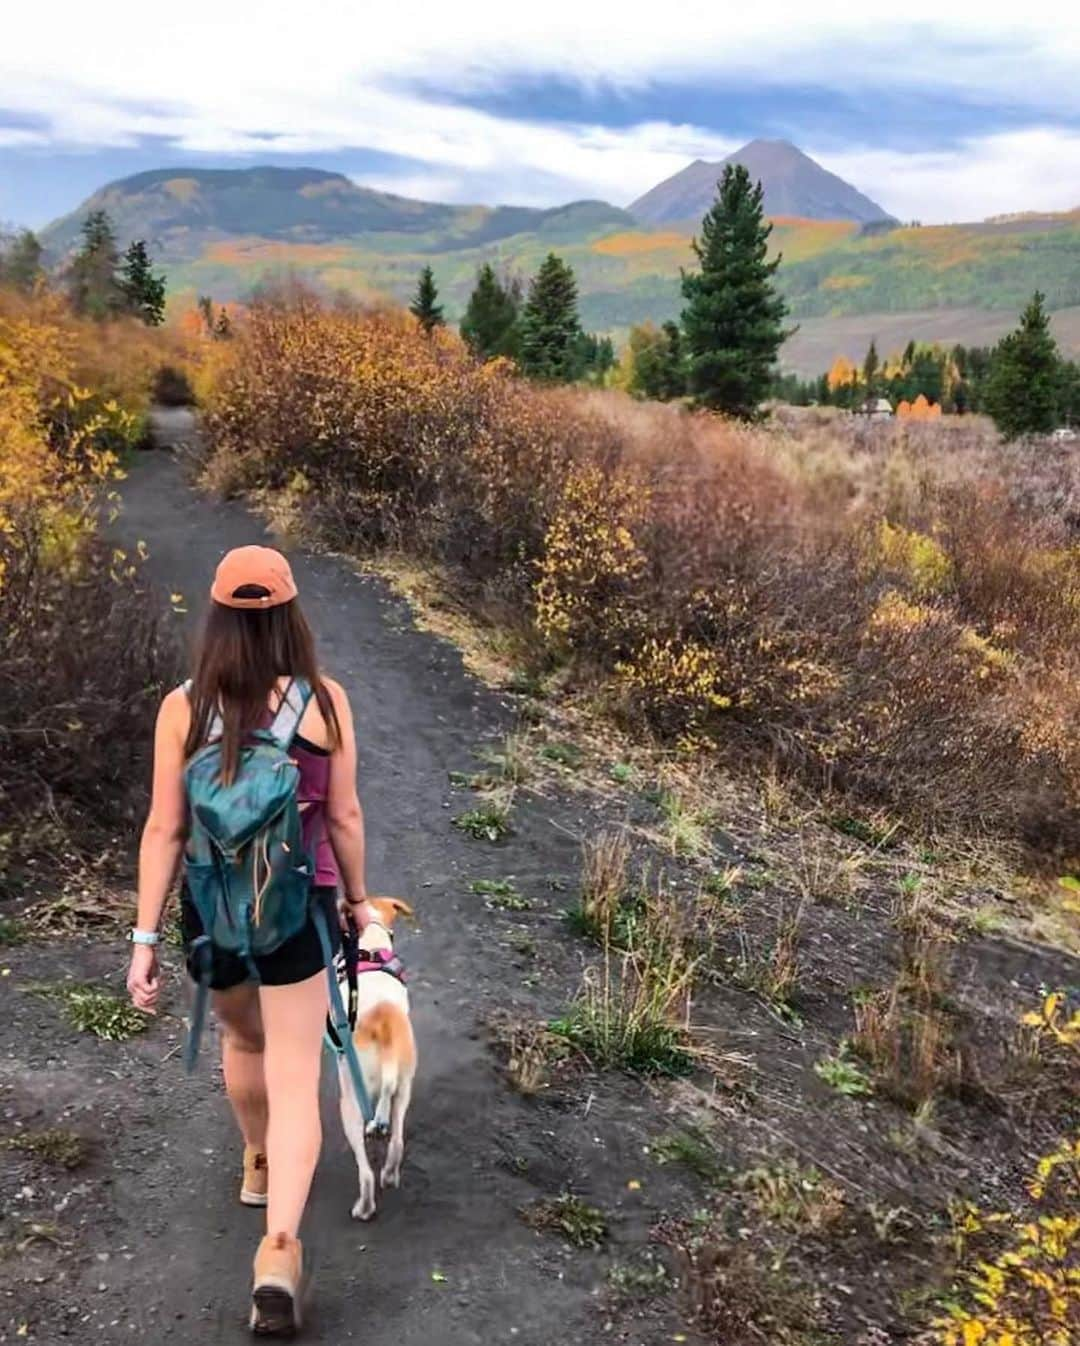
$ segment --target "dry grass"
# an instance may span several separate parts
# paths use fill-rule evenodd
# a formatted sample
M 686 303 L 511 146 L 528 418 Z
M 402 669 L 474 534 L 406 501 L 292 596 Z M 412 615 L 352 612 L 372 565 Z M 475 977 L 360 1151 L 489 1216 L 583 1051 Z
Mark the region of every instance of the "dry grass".
M 608 831 L 586 840 L 582 847 L 583 857 L 581 891 L 580 920 L 583 931 L 605 944 L 611 942 L 620 905 L 627 890 L 627 871 L 630 855 L 629 843 L 624 831 L 614 832 Z
M 535 1096 L 549 1087 L 552 1068 L 567 1057 L 566 1041 L 551 1031 L 547 1025 L 539 1022 L 497 1017 L 491 1025 L 494 1038 L 506 1060 L 505 1068 L 508 1080 L 517 1092 L 528 1097 Z

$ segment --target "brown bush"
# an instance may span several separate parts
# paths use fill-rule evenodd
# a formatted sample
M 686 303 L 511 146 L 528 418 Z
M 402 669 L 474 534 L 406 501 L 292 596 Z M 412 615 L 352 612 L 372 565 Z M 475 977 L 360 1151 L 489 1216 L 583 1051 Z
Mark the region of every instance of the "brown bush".
M 465 599 L 489 614 L 513 615 L 537 662 L 605 681 L 614 711 L 667 737 L 693 736 L 740 755 L 756 754 L 922 824 L 994 829 L 1080 860 L 1076 804 L 1080 759 L 1070 728 L 1079 704 L 1080 550 L 1072 545 L 1071 511 L 1080 491 L 1057 462 L 1058 486 L 1035 490 L 978 424 L 967 435 L 938 424 L 899 428 L 883 438 L 858 439 L 842 426 L 815 424 L 800 438 L 773 430 L 747 430 L 708 416 L 634 403 L 620 394 L 534 388 L 503 362 L 479 366 L 450 332 L 424 337 L 404 314 L 337 312 L 295 295 L 288 303 L 255 305 L 231 340 L 216 347 L 209 394 L 210 480 L 228 491 L 270 487 L 279 513 L 340 548 L 398 547 L 454 567 Z

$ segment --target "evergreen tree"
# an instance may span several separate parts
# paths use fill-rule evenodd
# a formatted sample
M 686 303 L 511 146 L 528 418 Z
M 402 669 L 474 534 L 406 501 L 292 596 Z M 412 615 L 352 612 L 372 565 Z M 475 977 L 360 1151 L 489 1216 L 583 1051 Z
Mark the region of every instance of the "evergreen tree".
M 1042 293 L 1036 292 L 1022 314 L 1019 327 L 1003 339 L 995 350 L 986 389 L 986 407 L 1002 434 L 1009 440 L 1027 434 L 1050 433 L 1057 421 L 1061 374 L 1061 361 L 1051 331 Z
M 41 265 L 42 246 L 33 231 L 23 228 L 2 242 L 0 249 L 0 281 L 27 293 L 31 291 L 43 273 Z
M 153 274 L 145 242 L 137 240 L 130 244 L 124 256 L 120 285 L 126 300 L 127 309 L 149 326 L 158 326 L 164 321 L 165 293 L 165 278 Z
M 782 323 L 788 308 L 771 283 L 781 258 L 766 260 L 771 225 L 763 219 L 763 186 L 752 184 L 745 166 L 726 165 L 716 201 L 703 220 L 701 241 L 694 239 L 693 248 L 702 268 L 697 273 L 682 272 L 682 291 L 687 303 L 681 318 L 687 352 L 689 389 L 699 404 L 747 419 L 757 418 L 760 402 L 769 394 L 778 350 L 786 335 Z
M 208 295 L 198 295 L 196 303 L 197 309 L 203 321 L 207 334 L 212 334 L 214 327 L 214 311 L 212 298 Z
M 616 362 L 614 347 L 610 338 L 580 332 L 575 340 L 569 371 L 570 378 L 576 381 L 584 379 L 597 384 L 603 384 L 606 375 Z
M 461 335 L 475 355 L 486 360 L 502 355 L 512 355 L 515 344 L 515 326 L 518 316 L 518 297 L 512 285 L 503 287 L 490 264 L 486 263 L 478 271 L 476 283 L 460 326 Z
M 434 328 L 444 324 L 443 309 L 437 302 L 438 294 L 431 266 L 425 266 L 421 272 L 415 297 L 409 307 L 410 311 L 417 319 L 424 331 L 430 334 Z
M 875 399 L 879 395 L 878 376 L 881 365 L 876 347 L 876 341 L 872 338 L 863 363 L 863 379 L 865 386 L 865 394 L 868 401 Z
M 1059 372 L 1058 412 L 1060 420 L 1064 425 L 1072 427 L 1080 423 L 1080 363 L 1073 361 L 1062 361 Z
M 522 315 L 520 331 L 520 363 L 523 371 L 534 378 L 551 381 L 571 381 L 576 375 L 576 366 L 580 353 L 578 339 L 581 332 L 577 304 L 577 288 L 572 268 L 551 252 L 530 285 L 528 297 Z
M 671 400 L 684 396 L 686 392 L 686 376 L 682 333 L 678 325 L 672 321 L 668 321 L 663 324 L 665 343 L 661 365 L 660 394 L 661 400 Z
M 72 303 L 77 312 L 100 321 L 115 315 L 125 308 L 127 300 L 116 273 L 120 261 L 115 237 L 109 215 L 103 210 L 96 210 L 88 215 L 82 226 L 83 243 L 72 262 L 69 274 L 69 286 Z

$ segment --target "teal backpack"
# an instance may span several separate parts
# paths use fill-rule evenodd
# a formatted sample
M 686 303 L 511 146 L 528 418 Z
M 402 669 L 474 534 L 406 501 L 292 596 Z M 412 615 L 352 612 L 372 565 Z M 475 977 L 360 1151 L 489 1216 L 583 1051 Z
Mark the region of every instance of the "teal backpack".
M 306 679 L 291 680 L 270 727 L 252 732 L 240 749 L 237 773 L 228 786 L 221 781 L 221 713 L 213 717 L 205 744 L 188 759 L 184 772 L 190 831 L 184 857 L 184 876 L 188 894 L 199 915 L 203 932 L 191 945 L 191 958 L 198 982 L 186 1054 L 188 1071 L 194 1070 L 205 1017 L 214 946 L 245 959 L 253 980 L 259 980 L 254 959 L 271 953 L 313 921 L 321 944 L 328 975 L 334 1034 L 346 1056 L 362 1112 L 367 1119 L 370 1111 L 339 990 L 326 920 L 321 905 L 313 900 L 315 865 L 305 846 L 298 795 L 299 769 L 289 752 L 313 692 Z

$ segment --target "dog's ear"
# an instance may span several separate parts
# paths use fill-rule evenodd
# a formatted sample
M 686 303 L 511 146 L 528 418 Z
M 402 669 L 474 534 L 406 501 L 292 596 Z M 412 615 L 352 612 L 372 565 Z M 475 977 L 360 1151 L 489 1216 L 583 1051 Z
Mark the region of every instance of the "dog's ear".
M 394 897 L 377 897 L 369 899 L 370 903 L 378 912 L 380 921 L 388 928 L 392 928 L 394 922 L 400 914 L 412 919 L 414 915 L 412 907 L 402 899 Z

